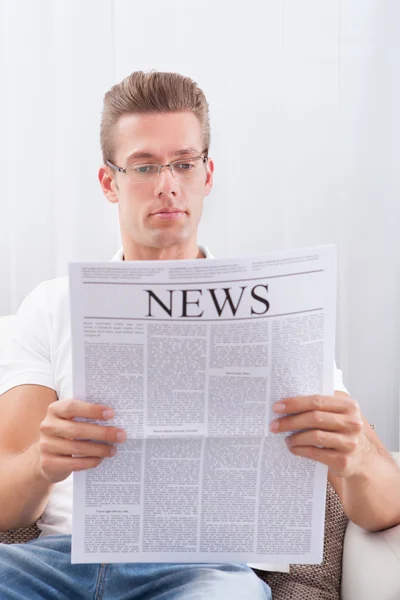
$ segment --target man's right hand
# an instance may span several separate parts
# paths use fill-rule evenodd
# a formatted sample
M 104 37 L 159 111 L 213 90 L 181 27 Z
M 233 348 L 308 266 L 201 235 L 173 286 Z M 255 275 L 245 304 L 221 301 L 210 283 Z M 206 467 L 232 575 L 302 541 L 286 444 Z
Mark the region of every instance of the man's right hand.
M 124 442 L 126 438 L 126 432 L 116 427 L 96 424 L 72 420 L 76 418 L 84 418 L 92 420 L 102 420 L 106 421 L 114 417 L 114 412 L 110 407 L 98 404 L 93 404 L 74 399 L 67 399 L 53 402 L 48 406 L 46 417 L 40 424 L 40 439 L 38 443 L 40 456 L 39 464 L 43 477 L 52 484 L 65 480 L 74 471 L 80 471 L 98 466 L 105 457 L 115 456 L 116 450 L 113 444 Z

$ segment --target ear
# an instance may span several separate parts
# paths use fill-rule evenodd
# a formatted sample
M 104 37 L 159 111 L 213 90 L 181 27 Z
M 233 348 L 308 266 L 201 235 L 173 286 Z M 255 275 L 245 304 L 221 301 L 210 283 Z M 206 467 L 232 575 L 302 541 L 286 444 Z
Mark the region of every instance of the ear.
M 212 190 L 213 182 L 214 167 L 214 163 L 212 159 L 207 160 L 207 169 L 206 173 L 207 173 L 205 185 L 205 191 L 204 196 L 208 196 Z
M 110 203 L 118 203 L 118 197 L 117 192 L 118 188 L 114 178 L 111 174 L 108 167 L 107 168 L 105 164 L 101 166 L 98 173 L 98 178 L 104 195 Z

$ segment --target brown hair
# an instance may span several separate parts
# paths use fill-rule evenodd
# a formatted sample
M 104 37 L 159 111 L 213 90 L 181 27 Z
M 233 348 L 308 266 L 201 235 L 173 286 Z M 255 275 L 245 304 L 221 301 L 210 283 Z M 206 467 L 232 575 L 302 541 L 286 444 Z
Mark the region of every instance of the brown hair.
M 127 114 L 159 112 L 168 112 L 189 111 L 194 113 L 200 121 L 203 135 L 204 149 L 208 149 L 210 144 L 209 106 L 204 93 L 193 80 L 177 73 L 152 71 L 148 73 L 137 71 L 129 75 L 118 84 L 114 85 L 105 95 L 101 122 L 100 137 L 103 161 L 113 160 L 115 148 L 114 143 L 113 128 L 121 116 Z

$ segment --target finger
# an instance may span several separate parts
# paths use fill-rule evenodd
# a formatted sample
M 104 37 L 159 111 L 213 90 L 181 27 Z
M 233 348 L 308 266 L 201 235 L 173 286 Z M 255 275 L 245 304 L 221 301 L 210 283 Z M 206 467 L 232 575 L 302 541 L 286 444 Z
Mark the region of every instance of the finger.
M 289 448 L 308 446 L 323 447 L 321 448 L 335 450 L 343 452 L 351 452 L 355 451 L 358 445 L 358 436 L 350 436 L 318 430 L 310 430 L 305 432 L 297 433 L 287 437 L 285 441 Z
M 273 409 L 277 414 L 291 414 L 310 411 L 321 411 L 346 414 L 356 413 L 360 413 L 359 405 L 354 399 L 349 396 L 336 395 L 334 396 L 311 395 L 309 396 L 302 396 L 285 398 L 274 404 Z
M 54 418 L 52 419 L 46 419 L 40 424 L 40 432 L 46 436 L 54 436 L 59 438 L 63 438 L 71 440 L 91 440 L 112 443 L 123 443 L 126 439 L 126 432 L 122 429 L 111 426 L 106 426 L 68 420 Z
M 53 455 L 42 454 L 40 464 L 42 469 L 46 472 L 51 472 L 55 473 L 64 471 L 66 472 L 79 471 L 97 467 L 99 465 L 103 462 L 104 458 L 86 457 L 83 458 L 79 457 L 62 457 L 64 456 L 57 457 Z
M 270 429 L 275 433 L 313 429 L 317 429 L 325 431 L 334 431 L 344 433 L 357 432 L 361 432 L 363 428 L 363 421 L 356 415 L 345 415 L 336 413 L 332 413 L 320 411 L 313 411 L 279 418 L 271 422 Z
M 117 451 L 115 447 L 111 444 L 92 442 L 69 440 L 53 437 L 43 437 L 40 443 L 41 451 L 44 453 L 56 455 L 69 456 L 78 455 L 82 457 L 110 457 L 115 455 Z
M 310 446 L 301 446 L 290 449 L 291 453 L 297 456 L 301 456 L 328 466 L 334 473 L 343 473 L 350 467 L 350 458 L 348 454 L 344 454 L 331 449 L 321 449 Z
M 106 420 L 111 418 L 114 416 L 114 412 L 112 408 L 106 405 L 100 404 L 95 404 L 75 399 L 67 399 L 55 402 L 50 405 L 49 410 L 56 416 L 63 419 L 84 418 L 95 420 Z

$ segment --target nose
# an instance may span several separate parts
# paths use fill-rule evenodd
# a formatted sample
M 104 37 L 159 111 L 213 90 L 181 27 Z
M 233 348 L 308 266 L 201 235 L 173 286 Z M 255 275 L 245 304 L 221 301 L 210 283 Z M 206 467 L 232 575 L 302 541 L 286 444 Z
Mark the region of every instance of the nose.
M 164 166 L 161 170 L 156 181 L 156 191 L 157 195 L 163 194 L 176 196 L 179 190 L 179 182 L 177 177 L 172 173 L 172 168 L 168 166 Z

